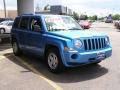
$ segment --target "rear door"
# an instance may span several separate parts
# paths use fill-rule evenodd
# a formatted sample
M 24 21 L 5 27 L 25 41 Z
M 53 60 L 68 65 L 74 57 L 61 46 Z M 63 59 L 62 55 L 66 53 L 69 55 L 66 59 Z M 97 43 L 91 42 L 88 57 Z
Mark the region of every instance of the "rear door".
M 26 41 L 27 34 L 29 31 L 29 26 L 28 26 L 30 18 L 27 16 L 22 16 L 19 27 L 19 37 L 18 35 L 19 39 L 19 41 L 20 45 L 24 48 L 22 49 L 26 49 L 27 42 Z

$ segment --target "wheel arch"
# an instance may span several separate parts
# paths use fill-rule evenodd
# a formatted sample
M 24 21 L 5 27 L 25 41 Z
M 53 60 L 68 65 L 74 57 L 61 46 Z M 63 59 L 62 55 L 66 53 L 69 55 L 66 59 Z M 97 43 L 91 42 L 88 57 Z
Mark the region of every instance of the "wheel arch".
M 58 45 L 54 44 L 56 45 L 51 44 L 47 44 L 45 47 L 44 53 L 44 57 L 46 57 L 47 51 L 51 48 L 56 48 L 57 49 L 59 53 L 63 64 L 66 65 L 66 60 L 65 62 L 63 52 L 62 48 L 63 50 L 63 45 L 59 44 L 60 45 L 56 44 Z
M 58 47 L 58 46 L 50 44 L 48 44 L 45 46 L 44 55 L 46 55 L 47 51 L 51 48 L 55 48 L 56 49 L 60 52 L 59 48 Z

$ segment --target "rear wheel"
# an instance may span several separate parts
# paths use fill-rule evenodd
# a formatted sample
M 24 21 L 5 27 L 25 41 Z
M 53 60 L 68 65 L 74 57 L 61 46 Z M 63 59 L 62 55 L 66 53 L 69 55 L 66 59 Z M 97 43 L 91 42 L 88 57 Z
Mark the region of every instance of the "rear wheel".
M 50 48 L 50 50 L 49 48 L 46 54 L 46 59 L 47 65 L 50 71 L 54 73 L 60 73 L 63 69 L 64 66 L 61 59 L 58 49 L 54 48 Z
M 17 56 L 19 56 L 21 53 L 19 46 L 16 40 L 15 39 L 12 43 L 13 53 Z

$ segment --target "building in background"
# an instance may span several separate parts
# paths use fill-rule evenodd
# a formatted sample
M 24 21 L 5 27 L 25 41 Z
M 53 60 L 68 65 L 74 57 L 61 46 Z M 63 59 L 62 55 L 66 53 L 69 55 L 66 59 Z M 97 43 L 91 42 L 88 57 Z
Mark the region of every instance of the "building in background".
M 0 10 L 0 18 L 4 18 L 5 16 L 4 10 Z
M 39 9 L 38 11 L 38 9 L 34 12 L 37 14 L 53 14 L 66 15 L 72 15 L 73 14 L 72 10 L 67 7 L 60 5 L 54 5 L 49 7 L 51 8 L 48 10 L 43 10 Z M 13 18 L 14 19 L 17 15 L 17 10 L 7 10 L 6 13 L 6 18 Z M 0 18 L 5 18 L 4 10 L 0 10 Z
M 14 19 L 17 15 L 17 10 L 7 10 L 6 13 L 6 18 L 13 18 Z M 0 10 L 0 18 L 5 18 L 4 10 Z
M 17 10 L 8 10 L 8 18 L 15 18 L 17 15 Z
M 72 15 L 73 14 L 72 10 L 67 7 L 60 5 L 54 5 L 50 6 L 50 9 L 41 11 L 37 11 L 34 13 L 39 14 L 52 14 L 65 15 Z
M 64 6 L 60 5 L 53 5 L 55 6 L 51 6 L 50 11 L 52 14 L 56 14 L 65 15 L 72 15 L 72 10 Z

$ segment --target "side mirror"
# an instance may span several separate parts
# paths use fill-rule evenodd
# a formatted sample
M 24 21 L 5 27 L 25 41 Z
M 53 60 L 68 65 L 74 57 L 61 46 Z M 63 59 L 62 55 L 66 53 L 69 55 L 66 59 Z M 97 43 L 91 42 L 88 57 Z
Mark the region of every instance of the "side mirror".
M 40 26 L 38 25 L 34 25 L 34 31 L 41 32 L 42 30 Z

